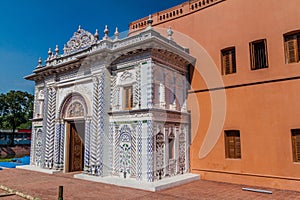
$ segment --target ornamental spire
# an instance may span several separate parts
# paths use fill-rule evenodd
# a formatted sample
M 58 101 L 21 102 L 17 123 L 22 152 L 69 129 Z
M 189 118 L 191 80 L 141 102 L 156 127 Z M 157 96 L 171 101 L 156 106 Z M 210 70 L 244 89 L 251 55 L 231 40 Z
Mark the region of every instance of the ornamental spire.
M 58 44 L 57 46 L 56 44 L 55 52 L 55 56 L 58 56 L 59 52 Z
M 108 34 L 109 32 L 108 27 L 106 24 L 104 31 L 104 35 L 103 40 L 108 40 L 109 39 Z
M 168 31 L 167 29 L 168 38 L 169 40 L 173 40 L 172 36 L 174 32 L 172 30 L 170 25 Z
M 43 58 L 39 57 L 38 62 L 38 64 L 36 68 L 37 69 L 42 67 L 42 59 Z
M 99 33 L 97 28 L 96 31 L 94 35 L 95 39 L 95 41 L 98 41 L 99 37 Z
M 152 24 L 153 22 L 151 14 L 150 13 L 148 20 L 147 19 L 148 28 L 147 26 L 146 30 L 152 29 Z
M 48 53 L 48 59 L 46 60 L 50 60 L 52 55 L 52 51 L 51 48 L 49 48 Z
M 117 26 L 114 34 L 114 41 L 118 40 L 119 39 L 119 35 L 118 28 Z

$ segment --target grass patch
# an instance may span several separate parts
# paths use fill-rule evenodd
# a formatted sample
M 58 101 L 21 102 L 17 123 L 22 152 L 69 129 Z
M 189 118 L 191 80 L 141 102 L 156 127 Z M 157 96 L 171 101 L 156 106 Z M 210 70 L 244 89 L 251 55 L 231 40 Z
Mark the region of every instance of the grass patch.
M 0 162 L 10 162 L 12 159 L 13 158 L 0 158 Z

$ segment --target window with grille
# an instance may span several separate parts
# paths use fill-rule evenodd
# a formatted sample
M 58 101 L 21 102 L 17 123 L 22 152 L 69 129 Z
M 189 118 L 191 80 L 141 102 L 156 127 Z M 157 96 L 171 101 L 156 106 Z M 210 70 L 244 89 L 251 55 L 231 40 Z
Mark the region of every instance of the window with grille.
M 291 131 L 292 141 L 292 145 L 293 157 L 293 161 L 296 162 L 300 162 L 300 129 L 292 129 Z
M 299 62 L 300 58 L 300 53 L 299 55 L 300 47 L 300 33 L 298 32 L 299 33 L 288 34 L 284 35 L 284 41 L 285 51 L 285 55 L 286 63 L 294 63 Z
M 222 69 L 222 71 L 223 75 L 232 74 L 232 73 L 236 73 L 236 60 L 235 51 L 235 47 L 230 47 L 232 48 L 229 48 L 221 50 Z
M 225 133 L 225 148 L 226 158 L 240 159 L 241 157 L 241 148 L 240 135 L 240 131 L 238 130 L 226 130 Z
M 261 39 L 263 40 L 258 40 L 250 43 L 249 45 L 250 49 L 251 69 L 254 70 L 266 68 L 268 68 L 267 50 L 266 39 Z
M 133 103 L 133 99 L 132 86 L 128 86 L 130 87 L 124 87 L 124 94 L 123 92 L 124 96 L 123 94 L 124 98 L 124 109 L 127 110 L 131 110 L 132 108 Z

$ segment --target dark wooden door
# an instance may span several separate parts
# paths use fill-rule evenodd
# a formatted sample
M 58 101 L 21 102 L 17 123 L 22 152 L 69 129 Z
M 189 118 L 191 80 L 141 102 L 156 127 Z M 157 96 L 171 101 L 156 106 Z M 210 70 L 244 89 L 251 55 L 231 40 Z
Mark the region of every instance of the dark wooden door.
M 74 123 L 71 123 L 70 126 L 70 141 L 69 160 L 69 172 L 80 171 L 84 170 L 83 169 L 83 141 L 78 132 Z

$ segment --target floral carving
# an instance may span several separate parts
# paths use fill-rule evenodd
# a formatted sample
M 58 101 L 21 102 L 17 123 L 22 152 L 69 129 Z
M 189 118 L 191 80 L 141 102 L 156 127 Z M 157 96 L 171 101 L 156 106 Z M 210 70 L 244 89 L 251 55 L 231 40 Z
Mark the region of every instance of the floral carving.
M 68 109 L 67 113 L 67 117 L 83 117 L 84 115 L 84 108 L 82 104 L 78 102 L 73 102 L 75 103 L 72 103 Z
M 73 37 L 68 41 L 64 48 L 64 54 L 69 54 L 88 47 L 97 42 L 97 40 L 94 35 L 93 35 L 89 32 L 84 30 L 79 27 L 78 31 L 74 33 Z

